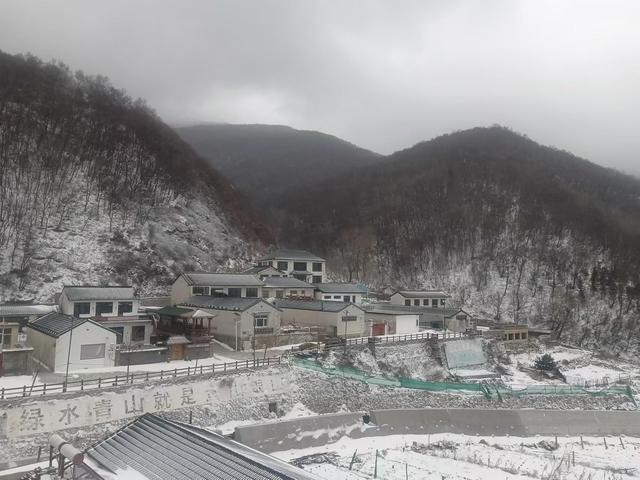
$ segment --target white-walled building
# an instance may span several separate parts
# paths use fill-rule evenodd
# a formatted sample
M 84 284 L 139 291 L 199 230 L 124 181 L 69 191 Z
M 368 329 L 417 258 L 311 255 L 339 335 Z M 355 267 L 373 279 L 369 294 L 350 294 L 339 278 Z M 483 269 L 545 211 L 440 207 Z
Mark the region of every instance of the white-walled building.
M 371 336 L 418 333 L 420 330 L 420 313 L 409 311 L 388 305 L 373 304 L 365 308 L 365 318 L 367 329 L 367 335 Z
M 360 305 L 364 296 L 365 298 L 368 292 L 367 287 L 361 284 L 347 283 L 328 282 L 324 283 L 316 284 L 315 298 L 316 300 L 337 301 L 348 302 Z
M 399 290 L 392 294 L 390 298 L 390 303 L 395 305 L 412 306 L 417 306 L 433 308 L 445 308 L 447 299 L 451 296 L 440 290 Z
M 263 281 L 253 274 L 231 273 L 182 273 L 174 282 L 171 288 L 171 304 L 176 305 L 194 296 L 246 298 L 262 298 L 262 293 Z
M 315 286 L 292 277 L 268 277 L 263 279 L 264 285 L 262 291 L 262 298 L 296 298 L 313 299 Z
M 365 320 L 365 311 L 355 304 L 335 301 L 307 301 L 280 299 L 275 299 L 275 305 L 282 311 L 281 318 L 282 324 L 293 324 L 301 326 L 320 327 L 327 336 L 334 337 L 359 337 L 366 335 Z
M 279 334 L 281 322 L 281 310 L 277 307 L 261 298 L 225 298 L 205 296 L 193 296 L 180 303 L 175 307 L 182 308 L 194 308 L 201 309 L 214 314 L 211 324 L 211 333 L 213 337 L 235 348 L 242 349 L 250 349 L 253 345 L 254 337 L 257 347 L 265 344 L 272 346 L 273 338 Z
M 81 319 L 73 316 L 52 312 L 31 322 L 27 326 L 27 342 L 33 349 L 33 356 L 44 367 L 51 371 L 62 372 L 66 370 L 68 358 L 70 371 L 90 368 L 115 366 L 115 349 L 118 335 L 112 330 L 88 318 Z
M 323 283 L 327 281 L 326 270 L 326 260 L 305 250 L 281 249 L 277 249 L 264 256 L 257 261 L 257 266 L 270 266 L 289 276 L 308 283 Z
M 94 286 L 82 285 L 80 286 L 64 286 L 59 299 L 60 312 L 66 315 L 72 315 L 81 319 L 90 318 L 119 334 L 118 343 L 126 345 L 149 345 L 153 329 L 153 321 L 145 314 L 139 312 L 140 302 L 132 286 Z

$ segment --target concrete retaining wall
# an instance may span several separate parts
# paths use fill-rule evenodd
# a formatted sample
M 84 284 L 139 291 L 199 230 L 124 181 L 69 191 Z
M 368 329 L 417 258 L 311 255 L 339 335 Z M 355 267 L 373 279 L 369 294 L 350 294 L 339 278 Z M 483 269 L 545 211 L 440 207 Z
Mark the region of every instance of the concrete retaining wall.
M 364 412 L 333 414 L 299 418 L 263 424 L 236 427 L 233 436 L 236 441 L 265 452 L 279 451 L 304 448 L 332 443 L 346 435 L 352 438 L 357 438 L 368 436 L 367 432 L 371 427 L 364 424 L 363 419 Z
M 399 409 L 397 410 L 377 410 L 371 412 L 371 421 L 389 434 L 453 433 L 476 435 L 513 435 L 518 436 L 541 435 L 622 435 L 640 436 L 640 411 L 590 411 L 568 410 L 519 410 L 497 409 Z
M 235 440 L 268 453 L 293 449 L 300 449 L 332 443 L 344 436 L 355 438 L 389 435 L 451 433 L 487 436 L 493 435 L 502 436 L 564 435 L 579 436 L 621 435 L 640 436 L 640 412 L 634 411 L 527 410 L 488 409 L 398 409 L 394 410 L 375 410 L 370 413 L 370 424 L 363 423 L 364 412 L 306 417 L 273 423 L 236 427 L 234 435 Z

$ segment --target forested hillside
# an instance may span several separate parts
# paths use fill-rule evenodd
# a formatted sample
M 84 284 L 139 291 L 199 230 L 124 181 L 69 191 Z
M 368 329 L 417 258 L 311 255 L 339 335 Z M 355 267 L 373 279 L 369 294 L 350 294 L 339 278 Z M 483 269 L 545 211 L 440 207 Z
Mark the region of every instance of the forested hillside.
M 259 207 L 269 207 L 276 198 L 287 195 L 293 188 L 305 188 L 361 167 L 377 163 L 381 156 L 333 136 L 313 131 L 298 130 L 285 126 L 212 124 L 177 128 L 178 133 L 218 170 L 229 179 Z
M 566 152 L 541 146 L 502 127 L 474 129 L 443 136 L 389 156 L 376 168 L 361 169 L 349 175 L 283 196 L 278 206 L 287 222 L 281 224 L 283 241 L 328 255 L 331 267 L 347 280 L 360 279 L 375 285 L 392 284 L 413 287 L 445 287 L 454 293 L 454 300 L 480 316 L 506 321 L 525 321 L 548 326 L 579 344 L 604 344 L 621 350 L 638 344 L 640 301 L 640 181 L 578 158 Z
M 270 230 L 247 208 L 245 200 L 205 161 L 196 154 L 140 100 L 134 100 L 102 78 L 72 72 L 62 64 L 44 63 L 32 56 L 12 56 L 0 52 L 0 300 L 50 300 L 63 283 L 132 283 L 145 292 L 155 292 L 181 269 L 216 268 L 228 262 L 229 258 L 246 258 L 253 244 L 270 243 Z

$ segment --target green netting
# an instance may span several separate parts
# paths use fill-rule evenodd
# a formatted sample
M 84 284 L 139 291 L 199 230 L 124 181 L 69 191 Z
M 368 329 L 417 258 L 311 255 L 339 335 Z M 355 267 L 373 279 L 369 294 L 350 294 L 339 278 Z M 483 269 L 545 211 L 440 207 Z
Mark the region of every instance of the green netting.
M 343 367 L 325 368 L 315 361 L 301 358 L 294 358 L 293 362 L 298 366 L 331 375 L 335 375 L 365 382 L 371 384 L 395 387 L 399 387 L 437 392 L 456 391 L 463 392 L 483 393 L 489 400 L 495 392 L 497 400 L 502 401 L 503 397 L 517 397 L 525 395 L 589 395 L 594 396 L 617 395 L 627 395 L 637 408 L 632 389 L 628 386 L 614 385 L 600 389 L 590 389 L 582 387 L 567 385 L 528 385 L 520 389 L 494 385 L 490 386 L 482 383 L 448 382 L 424 381 L 411 378 L 390 378 L 368 374 L 361 370 L 351 367 Z

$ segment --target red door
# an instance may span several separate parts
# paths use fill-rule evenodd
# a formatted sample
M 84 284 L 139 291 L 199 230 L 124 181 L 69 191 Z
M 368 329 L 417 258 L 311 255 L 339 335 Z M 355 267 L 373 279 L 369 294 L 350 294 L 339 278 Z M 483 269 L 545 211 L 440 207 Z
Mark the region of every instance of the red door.
M 372 336 L 377 336 L 384 335 L 385 333 L 385 326 L 384 322 L 379 324 L 373 324 L 372 327 Z

